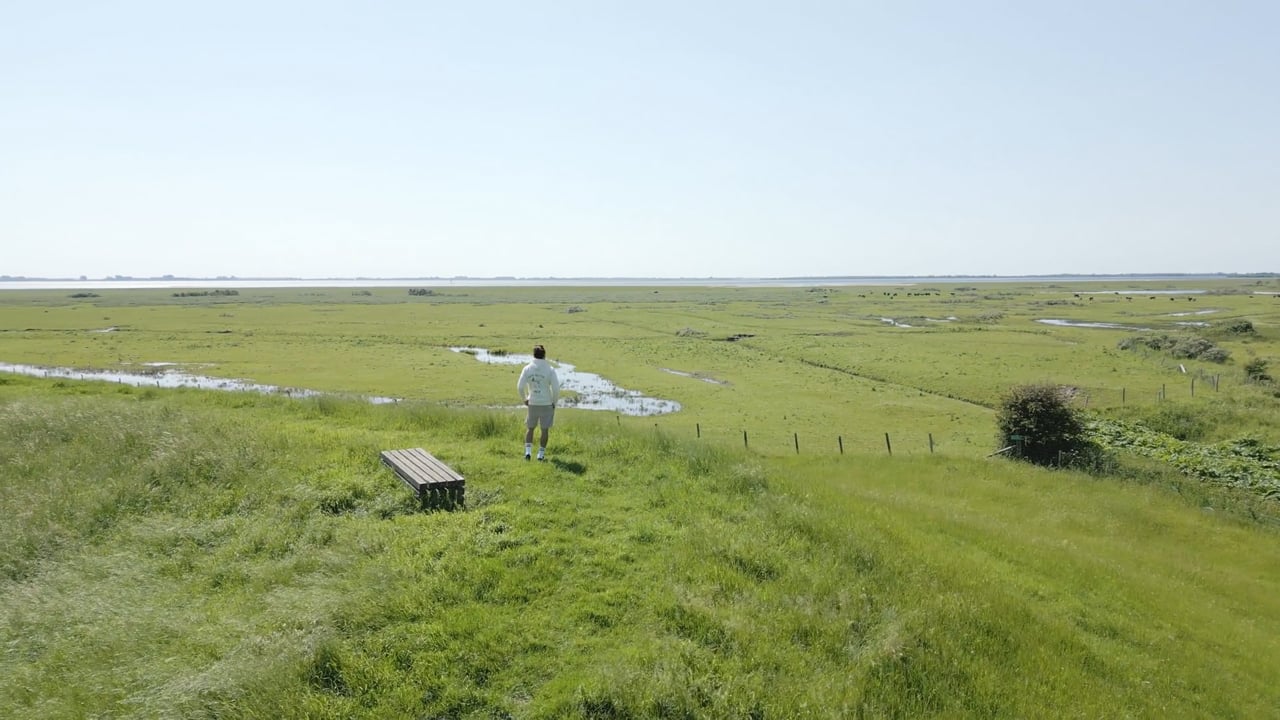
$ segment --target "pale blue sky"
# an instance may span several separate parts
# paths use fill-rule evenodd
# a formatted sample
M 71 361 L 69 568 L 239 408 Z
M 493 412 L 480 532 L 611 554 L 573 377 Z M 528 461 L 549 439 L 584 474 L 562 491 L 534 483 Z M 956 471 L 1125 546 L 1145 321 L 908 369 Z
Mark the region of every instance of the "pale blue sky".
M 0 274 L 38 276 L 106 275 L 706 277 L 1280 271 L 1280 2 L 629 2 L 0 2 Z

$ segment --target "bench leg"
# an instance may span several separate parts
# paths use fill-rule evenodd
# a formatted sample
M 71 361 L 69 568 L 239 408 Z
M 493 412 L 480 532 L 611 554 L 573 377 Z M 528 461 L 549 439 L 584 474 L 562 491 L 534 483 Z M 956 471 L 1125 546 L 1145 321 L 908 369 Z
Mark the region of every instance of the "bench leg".
M 451 509 L 465 507 L 465 486 L 444 487 L 423 485 L 418 492 L 418 498 L 423 508 L 430 508 Z

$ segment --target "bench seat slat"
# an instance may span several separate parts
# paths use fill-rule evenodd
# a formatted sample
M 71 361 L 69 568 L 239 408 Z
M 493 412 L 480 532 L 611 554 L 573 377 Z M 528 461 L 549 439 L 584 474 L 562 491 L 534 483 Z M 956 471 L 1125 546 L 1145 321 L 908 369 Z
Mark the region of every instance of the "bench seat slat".
M 459 481 L 464 478 L 434 457 L 424 453 L 420 454 L 409 452 L 403 452 L 396 458 L 405 468 L 427 479 L 428 482 L 434 483 Z
M 385 451 L 381 453 L 381 461 L 389 467 L 420 496 L 433 488 L 445 488 L 461 490 L 466 484 L 463 476 L 421 448 Z

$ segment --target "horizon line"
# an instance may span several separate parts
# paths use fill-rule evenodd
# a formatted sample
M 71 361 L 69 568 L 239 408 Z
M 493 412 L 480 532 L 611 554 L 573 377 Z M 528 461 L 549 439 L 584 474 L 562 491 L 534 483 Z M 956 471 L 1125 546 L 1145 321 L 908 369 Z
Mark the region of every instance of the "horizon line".
M 141 276 L 116 275 L 97 277 L 84 276 L 64 277 L 0 275 L 0 282 L 103 282 L 158 281 L 433 281 L 470 280 L 502 281 L 627 280 L 674 280 L 685 281 L 708 280 L 794 280 L 857 279 L 861 280 L 892 279 L 1060 278 L 1077 277 L 1083 278 L 1148 277 L 1280 277 L 1280 272 L 1258 271 L 1254 272 L 1134 272 L 1100 273 L 940 274 L 813 275 L 764 276 L 604 276 L 512 276 L 508 275 L 488 276 L 455 275 L 451 276 L 250 276 L 228 275 L 206 276 L 179 276 L 175 275 Z

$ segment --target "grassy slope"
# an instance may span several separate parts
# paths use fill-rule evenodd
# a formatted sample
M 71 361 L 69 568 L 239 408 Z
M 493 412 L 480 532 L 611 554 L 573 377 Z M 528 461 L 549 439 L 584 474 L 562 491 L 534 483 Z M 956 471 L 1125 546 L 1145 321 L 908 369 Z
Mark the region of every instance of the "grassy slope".
M 553 464 L 517 460 L 519 430 L 514 415 L 454 412 L 421 406 L 374 407 L 329 400 L 294 402 L 248 395 L 143 390 L 6 378 L 0 384 L 0 539 L 0 717 L 846 717 L 857 716 L 1260 717 L 1280 712 L 1280 586 L 1276 534 L 1154 489 L 962 457 L 809 457 L 770 459 L 616 426 L 583 413 L 567 413 L 553 440 Z M 399 482 L 376 462 L 378 449 L 425 445 L 469 476 L 469 508 L 462 512 L 416 512 Z

